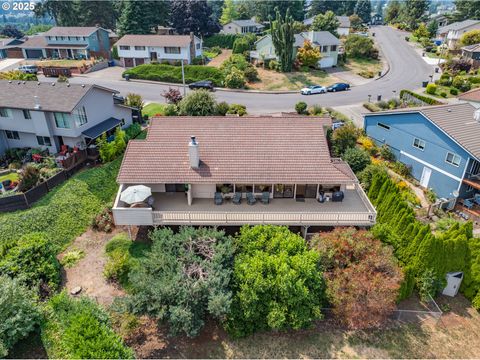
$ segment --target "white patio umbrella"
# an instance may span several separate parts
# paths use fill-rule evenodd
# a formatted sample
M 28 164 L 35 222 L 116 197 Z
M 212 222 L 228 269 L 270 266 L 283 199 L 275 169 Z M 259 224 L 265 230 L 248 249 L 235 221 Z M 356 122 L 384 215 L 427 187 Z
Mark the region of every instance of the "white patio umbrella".
M 152 195 L 151 189 L 149 187 L 142 185 L 138 185 L 134 186 L 129 187 L 121 193 L 120 200 L 124 202 L 129 204 L 141 202 L 148 198 L 148 197 Z

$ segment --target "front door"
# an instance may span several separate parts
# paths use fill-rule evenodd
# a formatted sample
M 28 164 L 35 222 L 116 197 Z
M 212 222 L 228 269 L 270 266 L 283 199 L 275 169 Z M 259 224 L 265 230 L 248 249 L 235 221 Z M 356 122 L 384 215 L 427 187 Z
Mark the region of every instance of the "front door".
M 297 183 L 296 188 L 296 199 L 304 199 L 305 197 L 305 185 L 298 185 Z
M 157 56 L 157 52 L 151 52 L 150 57 L 151 57 L 151 61 L 156 61 L 158 60 Z
M 427 188 L 428 186 L 432 170 L 430 168 L 426 167 L 424 167 L 422 173 L 422 175 L 420 181 L 420 185 L 423 187 Z

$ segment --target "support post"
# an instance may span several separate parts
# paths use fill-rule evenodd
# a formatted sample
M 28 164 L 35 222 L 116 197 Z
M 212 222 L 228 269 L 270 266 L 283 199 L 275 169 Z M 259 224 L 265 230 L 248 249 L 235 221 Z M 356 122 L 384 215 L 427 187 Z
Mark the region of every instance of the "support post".
M 183 94 L 185 98 L 186 95 L 186 91 L 185 80 L 184 63 L 183 58 L 181 62 L 182 77 L 183 89 Z
M 131 240 L 133 240 L 132 237 L 131 229 L 131 225 L 129 225 L 127 226 L 129 238 Z
M 311 226 L 307 225 L 306 225 L 302 226 L 303 239 L 304 237 L 305 241 L 307 236 L 308 230 L 308 228 Z

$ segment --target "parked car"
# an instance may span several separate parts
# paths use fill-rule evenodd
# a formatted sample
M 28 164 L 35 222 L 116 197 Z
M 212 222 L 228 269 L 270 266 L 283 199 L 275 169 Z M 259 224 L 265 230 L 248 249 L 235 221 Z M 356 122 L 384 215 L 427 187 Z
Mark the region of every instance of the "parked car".
M 200 89 L 206 89 L 212 91 L 214 90 L 213 82 L 212 81 L 204 80 L 205 81 L 200 81 L 189 84 L 189 89 L 193 90 Z
M 327 92 L 327 88 L 323 86 L 316 85 L 312 85 L 301 89 L 301 94 L 304 95 L 318 94 L 325 93 Z
M 35 65 L 21 65 L 17 70 L 24 73 L 31 74 L 37 74 L 38 72 L 38 67 Z
M 336 83 L 332 85 L 328 87 L 327 86 L 327 91 L 330 92 L 344 91 L 349 89 L 350 87 L 350 85 L 346 83 Z

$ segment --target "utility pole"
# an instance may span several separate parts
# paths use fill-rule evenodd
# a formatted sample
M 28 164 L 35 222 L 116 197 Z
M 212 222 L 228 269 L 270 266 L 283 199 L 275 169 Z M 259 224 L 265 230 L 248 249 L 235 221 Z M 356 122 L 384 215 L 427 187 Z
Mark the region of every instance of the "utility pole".
M 181 63 L 182 77 L 183 89 L 183 93 L 184 97 L 186 96 L 186 92 L 185 77 L 184 66 L 184 62 L 182 59 Z

